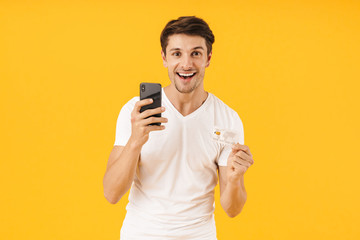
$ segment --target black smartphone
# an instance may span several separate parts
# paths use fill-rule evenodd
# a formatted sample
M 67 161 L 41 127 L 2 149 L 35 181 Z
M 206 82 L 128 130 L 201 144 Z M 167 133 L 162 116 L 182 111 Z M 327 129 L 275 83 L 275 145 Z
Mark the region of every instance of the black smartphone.
M 157 83 L 141 83 L 140 86 L 140 100 L 151 98 L 154 100 L 151 104 L 141 107 L 140 112 L 142 112 L 148 109 L 152 109 L 156 108 L 161 107 L 162 95 L 162 88 L 161 84 Z M 160 123 L 153 123 L 148 125 L 156 125 L 160 126 L 162 124 Z M 161 117 L 161 113 L 157 114 L 151 116 L 157 117 Z

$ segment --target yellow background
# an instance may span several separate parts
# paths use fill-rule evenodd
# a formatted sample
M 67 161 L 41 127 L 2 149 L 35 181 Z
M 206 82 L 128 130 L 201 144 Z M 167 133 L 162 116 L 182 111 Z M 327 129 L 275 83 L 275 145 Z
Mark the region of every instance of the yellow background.
M 206 19 L 215 34 L 212 62 L 205 75 L 205 87 L 238 112 L 244 124 L 245 141 L 254 155 L 255 163 L 245 175 L 248 200 L 241 214 L 232 220 L 220 209 L 218 188 L 216 188 L 216 215 L 218 239 L 360 239 L 359 149 L 360 13 L 360 1 L 337 0 L 311 1 L 136 1 L 22 1 L 0 1 L 0 53 L 1 159 L 0 239 L 118 239 L 127 201 L 127 195 L 116 205 L 108 204 L 103 195 L 102 181 L 108 157 L 114 142 L 117 116 L 123 104 L 138 93 L 140 81 L 169 83 L 167 72 L 161 62 L 159 36 L 162 29 L 168 21 L 182 15 L 194 15 Z

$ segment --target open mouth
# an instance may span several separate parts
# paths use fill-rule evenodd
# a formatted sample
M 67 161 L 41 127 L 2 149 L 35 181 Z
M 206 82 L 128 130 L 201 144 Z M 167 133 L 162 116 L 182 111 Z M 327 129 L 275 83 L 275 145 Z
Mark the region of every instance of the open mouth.
M 190 80 L 194 75 L 195 77 L 196 73 L 187 73 L 189 74 L 181 73 L 177 73 L 179 72 L 176 73 L 181 79 L 186 80 L 184 79 Z

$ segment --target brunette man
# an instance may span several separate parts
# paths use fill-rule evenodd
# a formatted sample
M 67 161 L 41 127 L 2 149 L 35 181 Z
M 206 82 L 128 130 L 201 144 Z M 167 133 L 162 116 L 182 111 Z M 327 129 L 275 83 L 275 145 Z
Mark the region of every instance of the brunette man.
M 121 110 L 117 122 L 114 147 L 110 155 L 103 182 L 105 198 L 114 205 L 131 188 L 126 216 L 121 231 L 121 240 L 138 239 L 201 239 L 216 240 L 216 231 L 214 217 L 214 189 L 219 177 L 220 189 L 220 201 L 223 208 L 230 217 L 238 215 L 244 206 L 247 196 L 244 184 L 244 174 L 254 161 L 248 147 L 244 145 L 243 124 L 237 113 L 215 96 L 204 90 L 204 75 L 211 59 L 214 36 L 207 23 L 201 19 L 194 17 L 182 17 L 169 22 L 161 33 L 162 61 L 167 70 L 171 83 L 162 90 L 162 107 L 140 113 L 140 108 L 152 102 L 148 99 L 139 101 L 139 97 L 135 97 L 125 104 Z M 222 130 L 230 132 L 235 138 L 237 143 L 232 145 L 216 139 L 213 134 L 222 134 Z M 162 118 L 147 117 L 162 112 Z M 148 124 L 160 121 L 161 126 Z

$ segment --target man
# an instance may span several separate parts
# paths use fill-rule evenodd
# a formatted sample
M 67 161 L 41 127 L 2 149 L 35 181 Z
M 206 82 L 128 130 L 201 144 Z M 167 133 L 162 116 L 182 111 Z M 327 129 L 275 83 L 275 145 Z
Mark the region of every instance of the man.
M 211 59 L 214 37 L 207 23 L 201 19 L 194 17 L 182 17 L 168 22 L 161 34 L 162 58 L 164 66 L 168 69 L 168 73 L 171 83 L 162 90 L 162 107 L 140 113 L 140 108 L 152 102 L 148 99 L 140 101 L 138 97 L 132 99 L 121 108 L 117 123 L 115 144 L 109 158 L 106 172 L 103 181 L 105 198 L 111 203 L 116 204 L 131 187 L 127 212 L 121 231 L 121 240 L 136 239 L 203 239 L 212 240 L 216 239 L 216 233 L 214 217 L 214 191 L 219 175 L 220 193 L 220 201 L 223 208 L 230 217 L 234 217 L 241 212 L 247 197 L 244 184 L 244 174 L 254 161 L 248 147 L 244 145 L 243 126 L 237 113 L 212 94 L 205 91 L 203 81 L 206 67 L 208 67 Z M 225 129 L 235 134 L 237 143 L 232 145 L 214 138 L 214 129 Z M 146 117 L 162 112 L 162 117 Z M 160 121 L 161 126 L 148 124 Z

